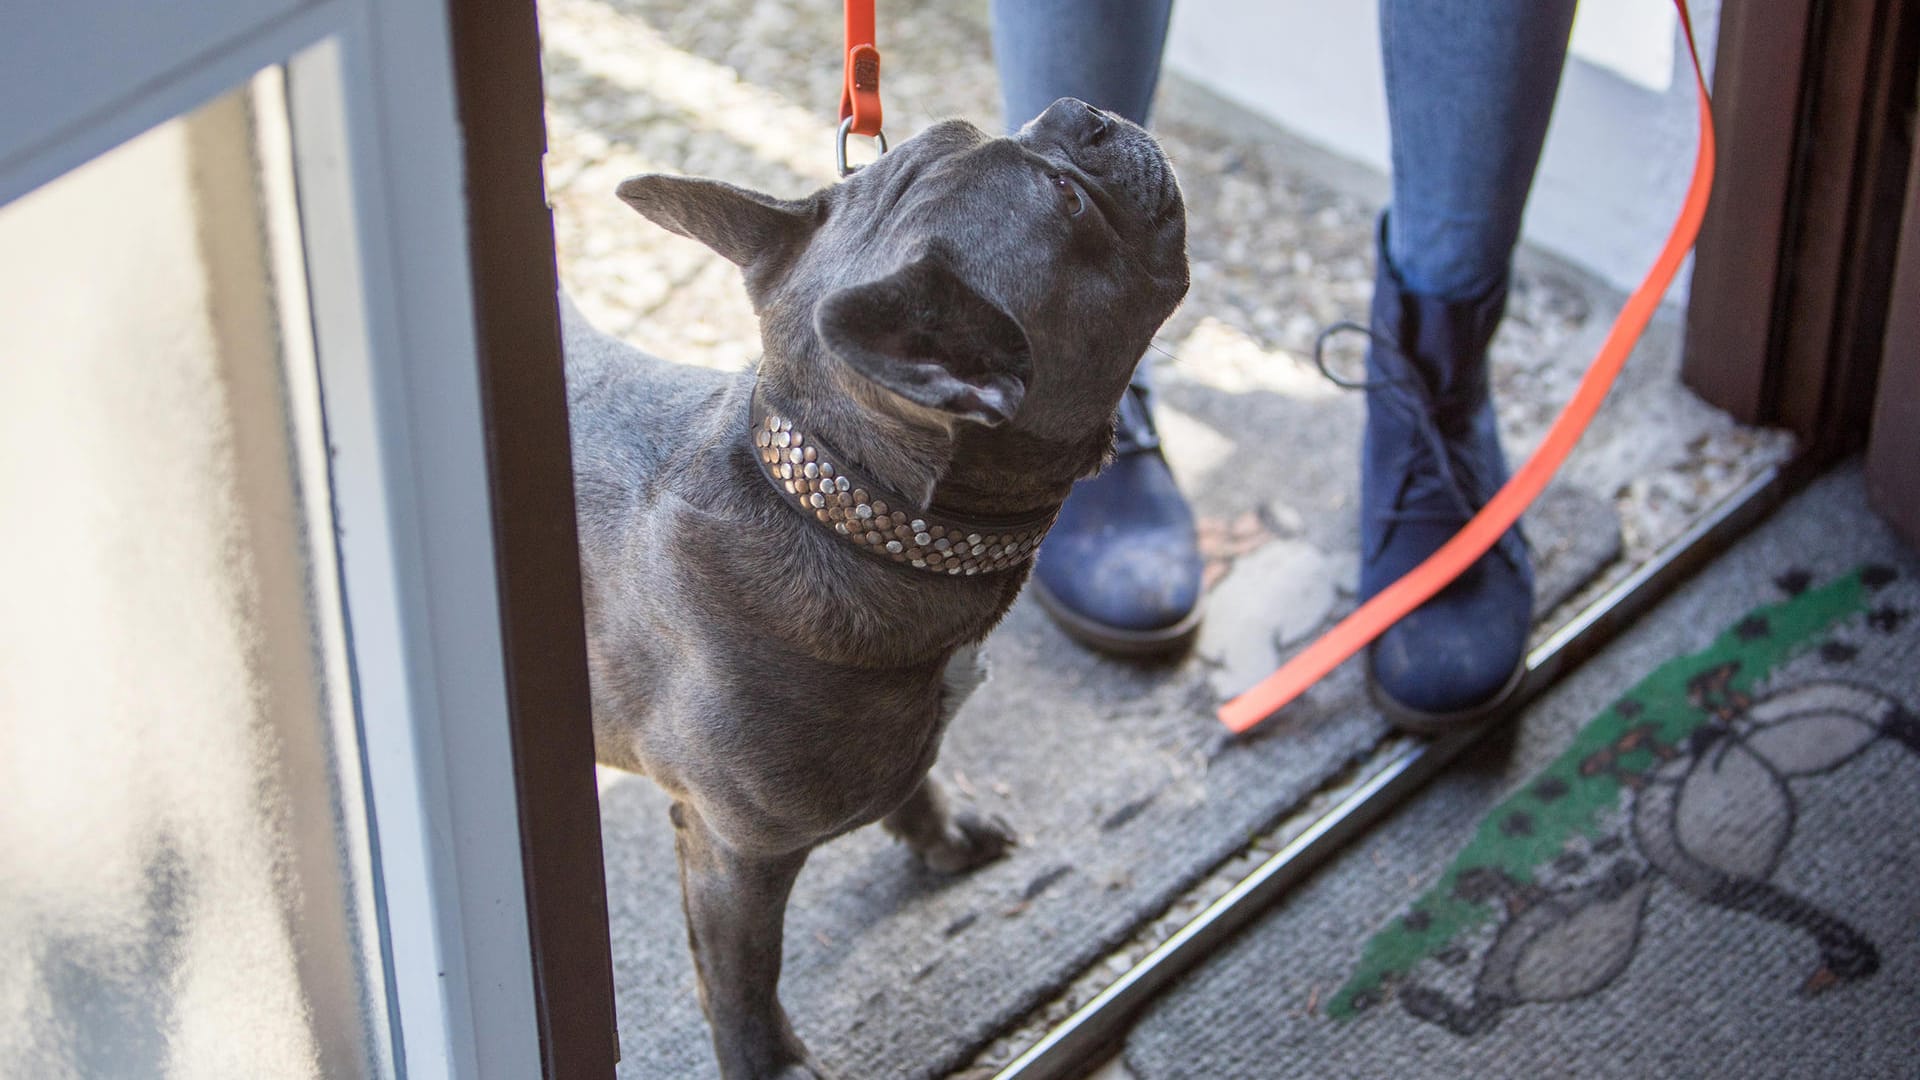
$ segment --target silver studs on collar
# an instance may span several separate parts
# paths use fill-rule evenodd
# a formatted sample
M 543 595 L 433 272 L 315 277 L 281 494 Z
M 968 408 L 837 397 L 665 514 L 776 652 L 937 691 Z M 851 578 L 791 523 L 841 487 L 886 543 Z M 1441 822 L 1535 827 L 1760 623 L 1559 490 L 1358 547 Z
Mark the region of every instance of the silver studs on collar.
M 1013 569 L 1029 560 L 1053 522 L 1054 514 L 1010 525 L 974 523 L 912 512 L 904 502 L 834 462 L 823 445 L 796 429 L 788 418 L 768 413 L 752 425 L 752 441 L 763 472 L 794 507 L 870 554 L 921 570 L 953 576 L 970 576 Z

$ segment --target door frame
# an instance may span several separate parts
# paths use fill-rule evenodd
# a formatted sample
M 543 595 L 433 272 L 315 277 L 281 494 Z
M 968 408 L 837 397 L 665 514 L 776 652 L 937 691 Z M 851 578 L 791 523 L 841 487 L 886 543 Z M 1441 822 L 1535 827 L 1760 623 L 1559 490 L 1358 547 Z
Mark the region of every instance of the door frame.
M 10 8 L 0 21 L 0 90 L 24 106 L 0 126 L 0 205 L 27 193 L 162 122 L 187 113 L 273 65 L 283 65 L 307 285 L 327 440 L 340 590 L 347 619 L 360 789 L 339 794 L 366 804 L 370 836 L 348 838 L 367 849 L 377 902 L 385 1015 L 372 1017 L 395 1076 L 611 1077 L 617 1050 L 580 603 L 550 227 L 541 195 L 538 42 L 531 3 L 505 10 L 443 0 L 192 0 L 160 10 L 133 0 L 73 0 Z
M 1920 5 L 1911 0 L 1747 0 L 1723 7 L 1713 89 L 1722 162 L 1699 241 L 1689 303 L 1683 378 L 1696 392 L 1743 423 L 1785 426 L 1794 431 L 1813 460 L 1829 461 L 1866 444 L 1894 288 L 1893 270 L 1911 159 L 1916 62 L 1920 59 Z
M 1911 148 L 1903 219 L 1898 234 L 1898 252 L 1893 281 L 1865 468 L 1866 483 L 1870 502 L 1910 544 L 1920 549 L 1920 138 Z
M 450 8 L 457 95 L 465 148 L 467 184 L 468 240 L 497 557 L 530 935 L 542 1051 L 547 1077 L 609 1075 L 619 1056 L 608 914 L 593 743 L 553 226 L 544 186 L 545 108 L 536 8 L 531 2 L 503 7 L 455 2 Z

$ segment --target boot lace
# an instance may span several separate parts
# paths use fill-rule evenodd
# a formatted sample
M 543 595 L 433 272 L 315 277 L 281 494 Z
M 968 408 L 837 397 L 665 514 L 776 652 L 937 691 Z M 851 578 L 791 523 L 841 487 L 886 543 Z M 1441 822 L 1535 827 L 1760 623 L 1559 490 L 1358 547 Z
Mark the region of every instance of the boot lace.
M 1476 513 L 1497 485 L 1488 468 L 1470 454 L 1465 440 L 1449 440 L 1447 433 L 1469 427 L 1479 405 L 1448 401 L 1430 387 L 1396 341 L 1368 326 L 1345 320 L 1324 327 L 1314 342 L 1314 364 L 1323 376 L 1341 388 L 1369 392 L 1409 422 L 1416 435 L 1408 467 L 1409 479 L 1394 500 L 1393 508 L 1380 515 L 1389 527 L 1381 531 L 1375 546 L 1383 546 L 1395 523 L 1417 521 L 1462 524 Z M 1351 380 L 1330 369 L 1325 355 L 1328 341 L 1346 332 L 1363 335 L 1388 373 L 1386 378 Z

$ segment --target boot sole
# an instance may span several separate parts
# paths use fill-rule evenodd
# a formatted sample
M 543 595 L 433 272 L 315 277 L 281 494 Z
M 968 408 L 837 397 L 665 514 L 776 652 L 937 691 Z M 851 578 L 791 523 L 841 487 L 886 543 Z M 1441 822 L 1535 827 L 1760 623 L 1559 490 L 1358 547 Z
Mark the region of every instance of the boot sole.
M 1108 626 L 1073 611 L 1056 598 L 1039 579 L 1033 578 L 1028 585 L 1043 609 L 1068 636 L 1096 651 L 1117 657 L 1133 659 L 1167 656 L 1182 651 L 1191 646 L 1202 619 L 1205 604 L 1203 596 L 1188 615 L 1170 626 L 1145 630 Z
M 1454 712 L 1433 713 L 1406 706 L 1392 697 L 1375 679 L 1370 652 L 1365 675 L 1369 697 L 1393 727 L 1408 734 L 1431 737 L 1440 737 L 1470 728 L 1504 711 L 1512 702 L 1527 673 L 1525 654 L 1505 683 L 1490 699 Z

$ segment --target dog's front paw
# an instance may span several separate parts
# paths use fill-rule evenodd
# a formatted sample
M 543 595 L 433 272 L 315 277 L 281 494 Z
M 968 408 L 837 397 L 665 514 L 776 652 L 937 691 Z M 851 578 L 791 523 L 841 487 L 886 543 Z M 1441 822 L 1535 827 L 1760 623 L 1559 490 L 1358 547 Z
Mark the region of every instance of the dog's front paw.
M 768 1076 L 767 1080 L 836 1080 L 836 1076 L 814 1063 L 801 1063 L 797 1062 L 785 1065 L 776 1072 Z
M 928 868 L 941 873 L 957 873 L 973 869 L 1000 857 L 1015 844 L 1015 833 L 1007 822 L 996 815 L 982 815 L 963 808 L 953 813 L 937 841 L 919 848 L 917 853 Z

